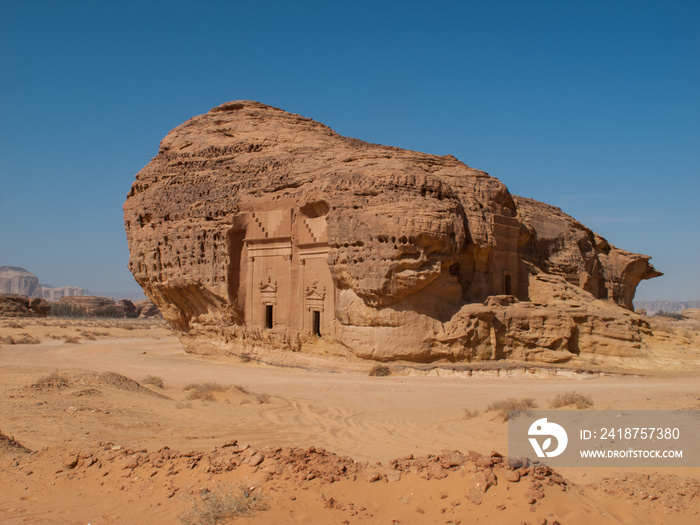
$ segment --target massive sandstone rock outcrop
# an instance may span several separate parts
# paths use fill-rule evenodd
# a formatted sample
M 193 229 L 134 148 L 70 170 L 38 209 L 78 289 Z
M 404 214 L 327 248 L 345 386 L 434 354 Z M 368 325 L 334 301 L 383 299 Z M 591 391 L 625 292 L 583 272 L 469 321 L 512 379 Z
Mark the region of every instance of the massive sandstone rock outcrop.
M 255 102 L 240 101 L 224 104 L 177 127 L 166 136 L 156 157 L 138 173 L 123 209 L 133 275 L 191 351 L 265 352 L 290 350 L 351 355 L 378 360 L 457 361 L 500 359 L 563 361 L 585 354 L 642 355 L 645 351 L 642 337 L 649 325 L 629 310 L 639 281 L 660 275 L 649 263 L 649 257 L 620 250 L 560 210 L 537 201 L 511 195 L 500 181 L 449 156 L 437 156 L 345 138 L 319 122 Z

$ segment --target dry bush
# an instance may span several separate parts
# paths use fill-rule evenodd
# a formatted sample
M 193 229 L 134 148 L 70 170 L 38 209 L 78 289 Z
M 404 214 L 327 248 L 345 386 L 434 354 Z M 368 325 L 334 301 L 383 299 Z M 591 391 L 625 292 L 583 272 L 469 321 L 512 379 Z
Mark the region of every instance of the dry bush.
M 573 406 L 578 409 L 585 409 L 593 406 L 593 402 L 590 396 L 578 393 L 579 392 L 574 391 L 562 393 L 557 395 L 554 399 L 550 400 L 550 408 L 558 408 L 568 406 Z
M 259 404 L 266 404 L 270 402 L 271 398 L 270 394 L 264 393 L 255 393 L 250 391 L 247 387 L 240 385 L 234 385 L 231 387 L 246 395 L 255 396 L 255 401 Z M 247 399 L 243 399 L 239 404 L 248 404 L 252 402 Z
M 255 395 L 257 404 L 266 404 L 270 402 L 271 398 L 270 394 L 264 393 L 260 393 Z
M 465 409 L 464 418 L 467 419 L 471 419 L 478 416 L 480 412 L 476 409 Z
M 25 333 L 18 337 L 9 336 L 2 338 L 0 338 L 0 342 L 8 344 L 40 344 L 40 340 L 30 335 L 30 334 Z
M 388 376 L 392 373 L 389 367 L 385 365 L 376 365 L 370 370 L 369 375 L 372 376 Z
M 241 385 L 234 385 L 233 388 L 239 391 L 244 394 L 250 395 L 251 393 L 249 389 Z
M 231 488 L 217 488 L 212 491 L 205 489 L 200 493 L 199 499 L 193 501 L 192 507 L 178 517 L 180 522 L 184 525 L 214 525 L 233 519 L 231 518 L 250 516 L 259 511 L 267 510 L 268 506 L 262 502 L 260 496 L 253 494 L 243 486 L 236 491 Z
M 492 402 L 486 407 L 486 411 L 489 412 L 493 411 L 497 412 L 502 421 L 508 421 L 508 412 L 512 410 L 514 411 L 519 410 L 528 410 L 536 408 L 536 404 L 533 398 L 523 398 L 519 399 L 513 398 L 509 398 Z
M 59 387 L 68 386 L 70 383 L 70 378 L 65 374 L 57 371 L 49 374 L 40 378 L 35 384 L 39 386 L 54 386 Z
M 81 330 L 79 333 L 82 338 L 86 340 L 95 341 L 96 339 L 96 337 L 91 333 L 90 332 Z
M 214 392 L 222 392 L 228 390 L 230 387 L 220 384 L 219 383 L 207 383 L 192 383 L 185 386 L 183 390 L 190 391 L 187 397 L 188 400 L 193 400 L 214 401 Z
M 143 380 L 143 384 L 149 384 L 157 387 L 163 389 L 165 388 L 164 385 L 163 379 L 160 377 L 151 375 L 147 375 Z
M 76 337 L 72 336 L 64 339 L 64 343 L 73 344 L 79 344 L 80 342 L 80 340 Z

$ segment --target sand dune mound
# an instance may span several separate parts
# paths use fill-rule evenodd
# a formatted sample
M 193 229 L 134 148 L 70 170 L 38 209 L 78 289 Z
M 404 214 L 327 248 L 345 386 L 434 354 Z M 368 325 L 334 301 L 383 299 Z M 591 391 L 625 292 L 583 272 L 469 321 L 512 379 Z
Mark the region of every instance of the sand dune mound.
M 13 437 L 6 435 L 0 431 L 0 453 L 9 452 L 20 452 L 31 453 L 32 451 L 20 443 Z
M 81 388 L 72 394 L 80 396 L 83 395 L 99 395 L 100 391 L 96 387 L 107 387 L 121 390 L 131 392 L 141 393 L 166 399 L 169 397 L 143 386 L 136 381 L 120 374 L 113 372 L 86 372 L 74 374 L 55 372 L 42 377 L 35 383 L 29 386 L 30 389 L 37 391 L 82 387 L 92 387 L 90 388 Z

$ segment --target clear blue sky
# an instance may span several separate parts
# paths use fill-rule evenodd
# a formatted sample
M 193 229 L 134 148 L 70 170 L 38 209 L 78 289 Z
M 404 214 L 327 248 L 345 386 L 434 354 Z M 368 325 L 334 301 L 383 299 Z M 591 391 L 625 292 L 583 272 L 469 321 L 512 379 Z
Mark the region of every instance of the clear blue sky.
M 637 299 L 700 300 L 700 2 L 675 0 L 419 1 L 141 1 L 0 0 L 0 265 L 24 266 L 49 284 L 82 286 L 94 291 L 131 292 L 140 290 L 127 270 L 128 257 L 121 207 L 136 173 L 157 153 L 159 141 L 175 126 L 228 100 L 253 99 L 321 121 L 340 133 L 368 141 L 439 154 L 449 154 L 502 180 L 513 193 L 555 204 L 622 248 L 652 255 L 652 261 L 666 276 L 640 284 Z

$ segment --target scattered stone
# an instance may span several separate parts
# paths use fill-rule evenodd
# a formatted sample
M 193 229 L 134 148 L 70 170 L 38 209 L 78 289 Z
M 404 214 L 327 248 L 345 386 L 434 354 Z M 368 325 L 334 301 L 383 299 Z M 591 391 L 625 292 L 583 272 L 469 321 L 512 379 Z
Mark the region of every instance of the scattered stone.
M 482 493 L 485 493 L 492 484 L 489 480 L 487 475 L 483 472 L 478 472 L 472 476 L 471 482 L 474 488 L 478 490 Z
M 80 459 L 78 454 L 72 454 L 68 456 L 68 457 L 64 462 L 64 467 L 68 469 L 74 469 L 78 464 Z
M 514 471 L 508 470 L 505 474 L 505 479 L 510 482 L 518 482 L 520 479 L 520 475 L 518 471 Z
M 476 505 L 480 505 L 482 502 L 482 493 L 479 489 L 471 488 L 467 493 L 467 498 L 471 501 Z
M 395 470 L 386 474 L 386 478 L 388 482 L 397 482 L 401 480 L 402 476 L 402 475 L 401 471 Z
M 251 456 L 248 461 L 249 464 L 254 467 L 259 465 L 263 462 L 264 458 L 263 454 L 257 453 Z
M 380 472 L 372 471 L 374 472 L 369 473 L 367 477 L 367 481 L 370 482 L 374 482 L 378 481 L 382 479 L 382 474 L 378 473 Z
M 428 479 L 434 479 L 438 480 L 446 478 L 448 474 L 448 471 L 444 469 L 439 463 L 430 463 L 428 470 Z
M 445 450 L 439 457 L 440 463 L 441 466 L 446 469 L 454 467 L 461 466 L 465 463 L 466 459 L 462 453 L 458 451 L 449 451 Z

